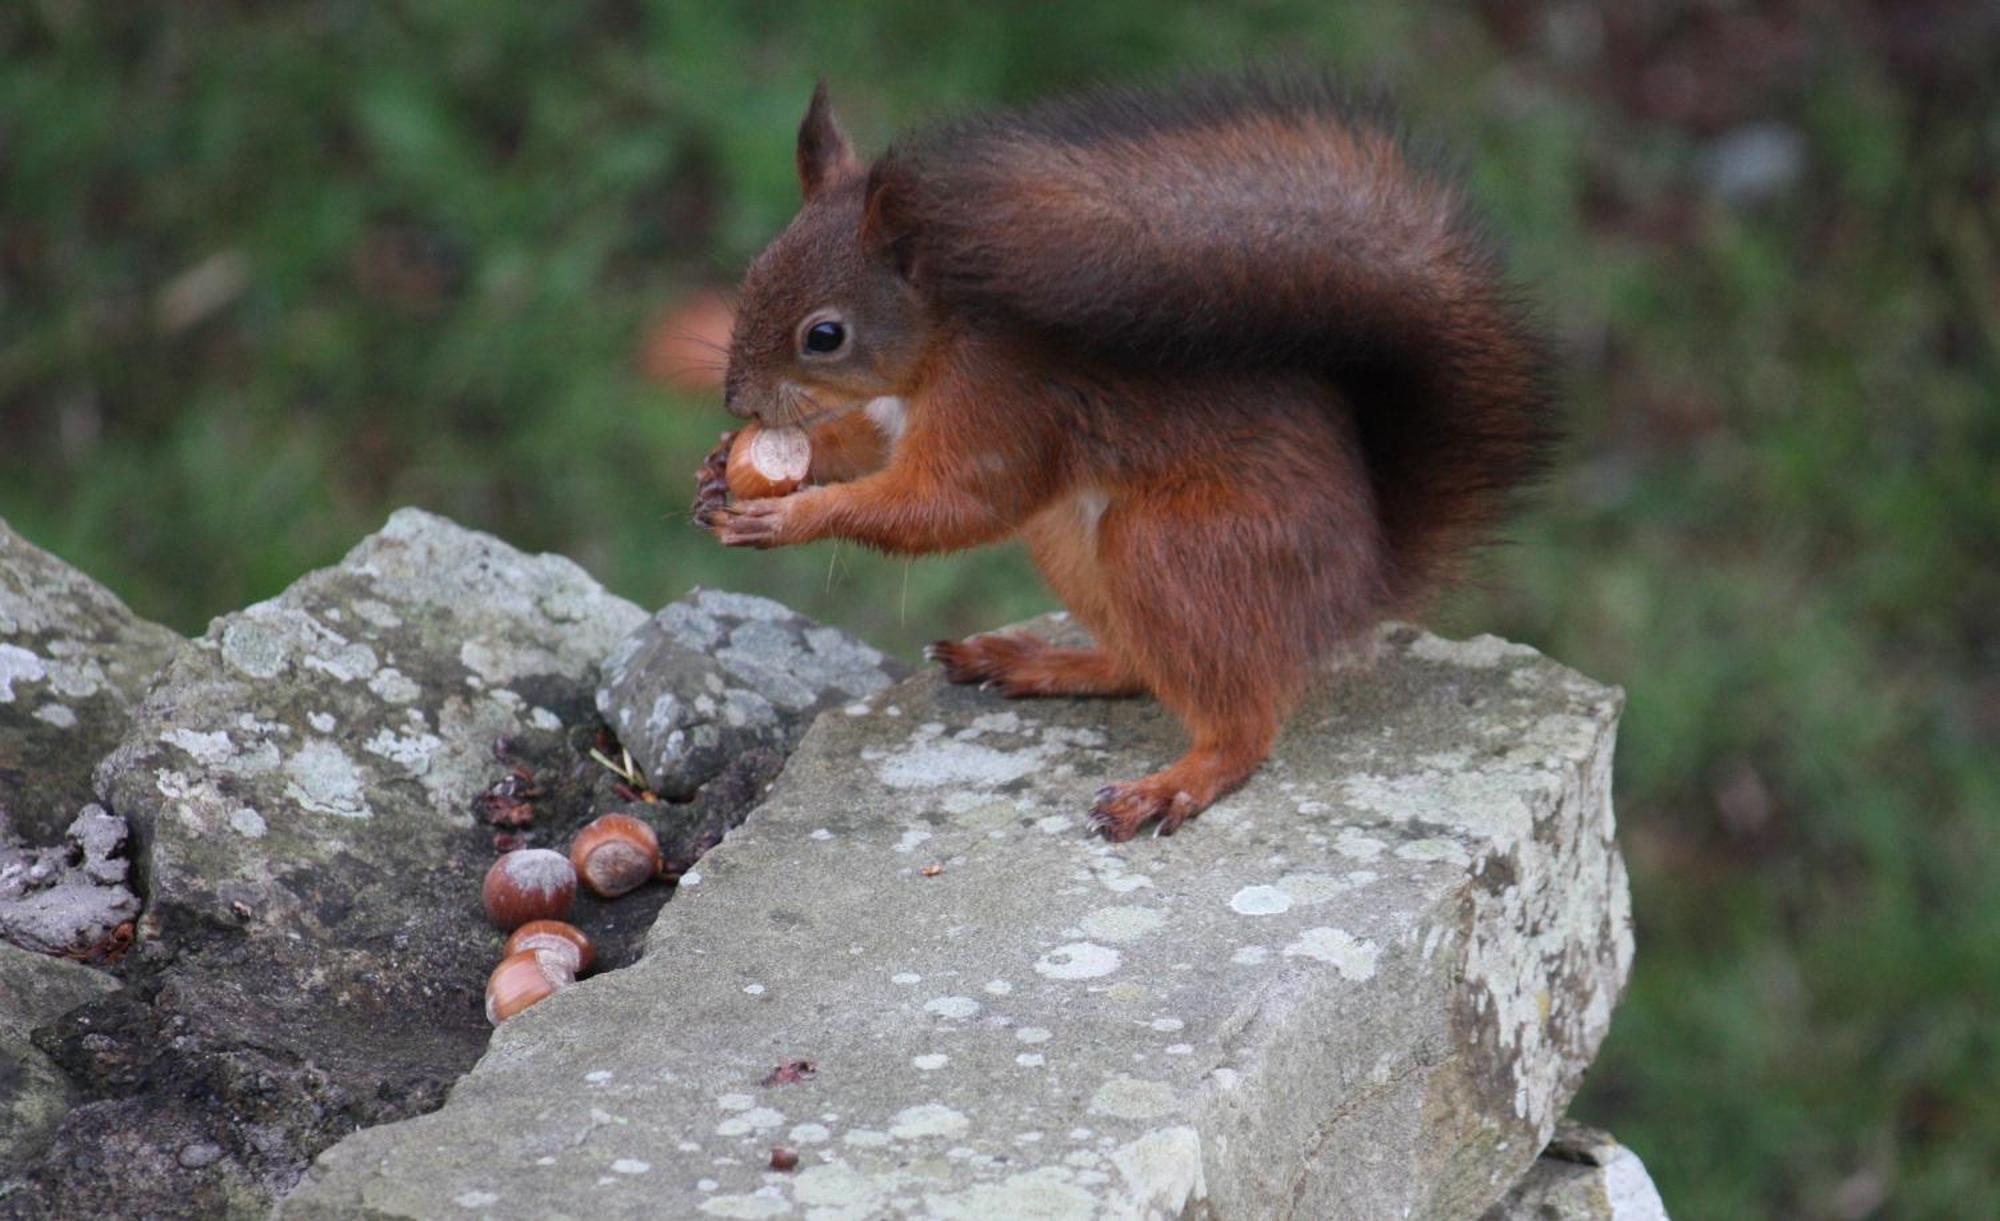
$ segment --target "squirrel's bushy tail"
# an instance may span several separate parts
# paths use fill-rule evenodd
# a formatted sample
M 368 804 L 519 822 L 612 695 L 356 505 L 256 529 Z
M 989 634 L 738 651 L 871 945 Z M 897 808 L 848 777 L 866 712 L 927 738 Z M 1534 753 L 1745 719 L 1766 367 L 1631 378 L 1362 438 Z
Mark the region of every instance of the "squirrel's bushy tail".
M 1091 357 L 1135 367 L 1312 369 L 1330 378 L 1352 409 L 1369 465 L 1399 600 L 1420 594 L 1459 551 L 1488 537 L 1512 494 L 1539 473 L 1556 434 L 1544 346 L 1503 283 L 1496 259 L 1453 180 L 1413 165 L 1392 126 L 1321 79 L 1244 77 L 1203 80 L 1164 91 L 1113 90 L 946 126 L 894 147 L 871 170 L 867 228 L 947 312 L 1031 331 Z

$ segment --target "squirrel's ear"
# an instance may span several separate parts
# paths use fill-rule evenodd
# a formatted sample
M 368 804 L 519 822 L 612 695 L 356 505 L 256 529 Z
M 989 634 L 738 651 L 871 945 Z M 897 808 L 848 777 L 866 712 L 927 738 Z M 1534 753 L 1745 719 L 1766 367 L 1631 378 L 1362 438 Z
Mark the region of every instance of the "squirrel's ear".
M 827 184 L 858 169 L 858 160 L 833 114 L 825 81 L 818 82 L 808 109 L 797 133 L 796 164 L 804 199 L 810 200 Z
M 859 233 L 862 247 L 870 256 L 885 261 L 905 281 L 915 282 L 917 274 L 914 227 L 908 214 L 909 191 L 902 182 L 902 169 L 893 154 L 879 160 L 871 167 L 866 185 Z

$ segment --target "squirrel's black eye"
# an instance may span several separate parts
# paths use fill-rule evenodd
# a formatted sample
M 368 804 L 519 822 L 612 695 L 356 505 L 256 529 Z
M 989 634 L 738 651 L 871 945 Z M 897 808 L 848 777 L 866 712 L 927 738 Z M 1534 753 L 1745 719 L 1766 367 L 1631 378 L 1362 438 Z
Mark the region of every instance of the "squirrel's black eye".
M 828 320 L 815 323 L 806 330 L 803 341 L 804 350 L 808 353 L 824 355 L 838 351 L 845 344 L 847 337 L 846 328 L 840 322 Z

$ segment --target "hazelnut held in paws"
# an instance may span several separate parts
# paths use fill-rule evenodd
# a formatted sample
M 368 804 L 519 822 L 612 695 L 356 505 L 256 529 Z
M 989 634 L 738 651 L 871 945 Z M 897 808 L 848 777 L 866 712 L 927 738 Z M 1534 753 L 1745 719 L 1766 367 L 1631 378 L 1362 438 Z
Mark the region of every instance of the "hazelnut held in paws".
M 1158 772 L 1098 789 L 1090 815 L 1107 838 L 1171 832 L 1255 772 L 1317 663 L 1386 615 L 1418 609 L 1542 468 L 1556 433 L 1544 352 L 1456 180 L 1406 152 L 1391 122 L 1320 77 L 1235 75 L 1155 90 L 1111 90 L 958 120 L 906 136 L 870 164 L 856 156 L 820 88 L 798 130 L 795 160 L 805 202 L 793 221 L 749 267 L 730 344 L 724 403 L 738 417 L 808 432 L 812 486 L 774 498 L 724 503 L 721 449 L 704 464 L 695 517 L 727 545 L 763 547 L 845 538 L 899 554 L 947 552 L 1021 536 L 1048 582 L 1097 640 L 1093 648 L 1058 647 L 1023 635 L 985 635 L 933 647 L 948 677 L 1012 696 L 1153 695 L 1181 718 L 1191 749 Z
M 811 444 L 805 430 L 788 427 L 764 427 L 753 423 L 738 434 L 730 450 L 726 467 L 726 481 L 731 495 L 746 500 L 784 496 L 796 489 L 806 478 L 811 459 Z

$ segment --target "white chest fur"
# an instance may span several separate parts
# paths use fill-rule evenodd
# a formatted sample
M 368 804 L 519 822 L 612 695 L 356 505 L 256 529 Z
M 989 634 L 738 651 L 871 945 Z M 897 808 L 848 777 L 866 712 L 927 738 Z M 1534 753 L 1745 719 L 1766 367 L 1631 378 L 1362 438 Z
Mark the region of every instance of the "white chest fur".
M 900 397 L 884 396 L 872 400 L 862 409 L 892 445 L 901 439 L 907 425 L 907 406 Z

